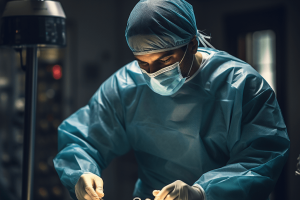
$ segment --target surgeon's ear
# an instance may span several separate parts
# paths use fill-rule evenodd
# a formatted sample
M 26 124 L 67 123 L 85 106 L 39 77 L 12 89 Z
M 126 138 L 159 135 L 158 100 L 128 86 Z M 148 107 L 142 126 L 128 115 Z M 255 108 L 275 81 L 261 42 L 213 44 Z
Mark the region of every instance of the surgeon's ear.
M 189 50 L 192 54 L 196 54 L 197 52 L 198 46 L 198 42 L 196 38 L 196 37 L 195 35 L 191 41 L 190 40 L 189 46 Z

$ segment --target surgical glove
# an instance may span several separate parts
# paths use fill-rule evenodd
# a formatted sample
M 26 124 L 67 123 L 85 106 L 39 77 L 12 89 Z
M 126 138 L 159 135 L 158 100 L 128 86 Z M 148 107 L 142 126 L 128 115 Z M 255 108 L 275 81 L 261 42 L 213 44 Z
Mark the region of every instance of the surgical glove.
M 187 184 L 179 180 L 176 181 L 166 186 L 160 191 L 155 190 L 154 189 L 153 194 L 155 197 L 156 195 L 155 200 L 200 200 L 205 200 L 205 193 L 201 186 L 200 185 L 194 186 L 190 186 Z
M 296 175 L 300 175 L 300 154 L 299 157 L 297 159 L 298 161 L 297 166 L 297 170 L 296 173 L 295 171 Z
M 103 190 L 103 179 L 98 176 L 92 173 L 86 173 L 82 174 L 75 186 L 75 194 L 78 200 L 97 200 L 101 199 L 104 195 Z

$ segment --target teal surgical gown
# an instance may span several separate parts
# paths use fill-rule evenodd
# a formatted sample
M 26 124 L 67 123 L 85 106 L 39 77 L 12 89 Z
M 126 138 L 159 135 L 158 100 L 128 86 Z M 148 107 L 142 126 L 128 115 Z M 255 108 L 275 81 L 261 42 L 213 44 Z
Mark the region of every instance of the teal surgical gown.
M 85 172 L 91 172 L 101 177 L 102 170 L 116 157 L 124 154 L 133 148 L 139 167 L 139 178 L 136 183 L 133 196 L 154 198 L 151 194 L 153 190 L 160 189 L 176 180 L 180 180 L 190 185 L 198 184 L 202 186 L 206 194 L 207 200 L 266 200 L 273 189 L 287 159 L 289 148 L 289 140 L 285 124 L 274 92 L 265 80 L 249 65 L 225 52 L 206 48 L 199 48 L 198 52 L 205 52 L 210 55 L 210 59 L 178 92 L 171 96 L 162 96 L 153 92 L 146 84 L 137 62 L 134 61 L 124 66 L 103 83 L 90 100 L 87 105 L 62 122 L 58 129 L 58 153 L 54 160 L 54 164 L 61 181 L 74 198 L 74 187 L 80 176 Z

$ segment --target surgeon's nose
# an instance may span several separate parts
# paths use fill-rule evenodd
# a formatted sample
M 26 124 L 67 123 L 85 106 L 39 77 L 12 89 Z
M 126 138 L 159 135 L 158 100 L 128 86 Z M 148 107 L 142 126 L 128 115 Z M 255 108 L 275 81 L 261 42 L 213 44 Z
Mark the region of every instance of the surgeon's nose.
M 160 70 L 161 68 L 162 70 L 162 67 L 155 64 L 149 64 L 149 69 L 148 67 L 149 71 L 148 73 L 154 73 Z

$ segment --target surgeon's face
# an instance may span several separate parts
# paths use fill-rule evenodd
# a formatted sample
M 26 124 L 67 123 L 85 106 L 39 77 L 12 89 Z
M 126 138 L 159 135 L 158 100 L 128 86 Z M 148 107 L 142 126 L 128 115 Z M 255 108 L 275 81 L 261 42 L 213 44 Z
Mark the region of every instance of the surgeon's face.
M 163 68 L 173 64 L 176 62 L 180 62 L 182 60 L 180 66 L 182 74 L 183 75 L 188 72 L 188 71 L 191 66 L 193 58 L 193 55 L 197 52 L 197 48 L 198 44 L 195 38 L 189 43 L 188 48 L 185 56 L 183 59 L 185 49 L 187 46 L 173 50 L 162 52 L 149 54 L 141 55 L 135 55 L 136 60 L 137 60 L 140 67 L 149 73 L 153 73 Z M 197 44 L 196 46 L 194 45 Z

